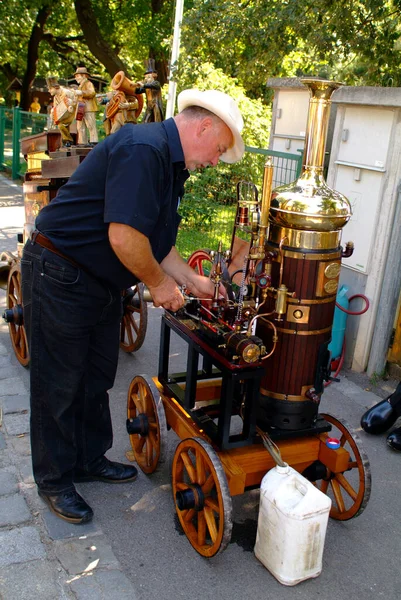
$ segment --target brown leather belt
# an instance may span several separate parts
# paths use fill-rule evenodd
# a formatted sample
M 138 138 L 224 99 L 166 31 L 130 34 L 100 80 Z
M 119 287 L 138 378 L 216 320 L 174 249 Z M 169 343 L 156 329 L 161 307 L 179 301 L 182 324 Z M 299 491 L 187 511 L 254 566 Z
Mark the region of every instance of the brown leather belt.
M 31 233 L 30 239 L 32 243 L 36 243 L 42 247 L 47 249 L 57 255 L 66 260 L 78 268 L 81 268 L 79 264 L 77 263 L 71 258 L 65 255 L 60 251 L 54 245 L 50 239 L 37 230 L 36 230 Z

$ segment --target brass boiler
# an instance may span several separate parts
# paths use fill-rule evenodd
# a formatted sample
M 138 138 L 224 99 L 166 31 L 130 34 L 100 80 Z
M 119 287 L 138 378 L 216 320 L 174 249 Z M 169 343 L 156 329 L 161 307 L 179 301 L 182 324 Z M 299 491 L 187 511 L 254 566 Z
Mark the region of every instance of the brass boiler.
M 342 256 L 350 256 L 352 244 L 348 244 L 345 253 L 340 245 L 341 230 L 351 217 L 350 203 L 342 194 L 329 188 L 322 177 L 331 95 L 341 84 L 329 81 L 308 78 L 301 81 L 310 89 L 310 98 L 302 172 L 295 182 L 277 187 L 272 191 L 269 217 L 270 229 L 265 248 L 274 255 L 272 266 L 272 287 L 285 293 L 266 297 L 264 305 L 259 308 L 260 313 L 274 312 L 278 340 L 276 350 L 264 363 L 265 371 L 261 384 L 260 405 L 260 417 L 264 424 L 286 430 L 299 430 L 312 427 L 316 420 L 320 398 L 324 388 L 324 382 L 330 375 L 330 354 L 327 348 L 330 341 Z M 256 332 L 269 346 L 273 330 L 259 318 Z

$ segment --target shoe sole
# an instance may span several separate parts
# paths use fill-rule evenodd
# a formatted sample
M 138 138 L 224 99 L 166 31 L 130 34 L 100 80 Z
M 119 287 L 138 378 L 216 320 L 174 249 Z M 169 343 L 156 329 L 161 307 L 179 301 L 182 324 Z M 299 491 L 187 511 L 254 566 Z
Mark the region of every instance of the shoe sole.
M 137 473 L 135 476 L 128 478 L 124 479 L 116 480 L 104 477 L 92 475 L 85 476 L 74 478 L 74 483 L 83 483 L 88 482 L 99 481 L 112 484 L 121 484 L 135 481 L 139 475 Z
M 74 524 L 85 524 L 91 521 L 93 517 L 93 514 L 85 517 L 80 518 L 68 517 L 56 511 L 51 504 L 46 495 L 42 494 L 38 492 L 39 497 L 43 500 L 53 514 L 59 518 L 67 522 Z

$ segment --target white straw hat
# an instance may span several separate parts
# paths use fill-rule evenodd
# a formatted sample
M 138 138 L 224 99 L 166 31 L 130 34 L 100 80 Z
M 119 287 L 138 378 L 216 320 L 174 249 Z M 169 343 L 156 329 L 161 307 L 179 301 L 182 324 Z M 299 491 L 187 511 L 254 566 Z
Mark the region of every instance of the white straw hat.
M 217 90 L 212 90 L 202 91 L 195 89 L 190 89 L 182 91 L 178 96 L 177 102 L 179 113 L 189 106 L 200 106 L 210 111 L 223 120 L 232 132 L 234 141 L 233 146 L 226 151 L 220 158 L 224 163 L 234 163 L 240 160 L 243 156 L 245 149 L 244 143 L 240 134 L 243 128 L 243 120 L 239 109 L 235 101 L 227 94 Z

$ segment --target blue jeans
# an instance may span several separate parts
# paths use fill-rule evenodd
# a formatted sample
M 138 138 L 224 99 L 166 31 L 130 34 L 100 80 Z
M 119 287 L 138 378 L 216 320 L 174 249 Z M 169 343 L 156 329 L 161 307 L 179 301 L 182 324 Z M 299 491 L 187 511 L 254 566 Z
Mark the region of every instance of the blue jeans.
M 109 406 L 108 390 L 113 386 L 117 367 L 119 344 L 119 331 L 122 307 L 120 292 L 108 287 L 68 261 L 34 243 L 27 241 L 21 261 L 23 310 L 30 354 L 31 441 L 33 472 L 36 483 L 43 492 L 54 494 L 73 490 L 74 468 L 89 470 L 112 445 L 112 427 Z

